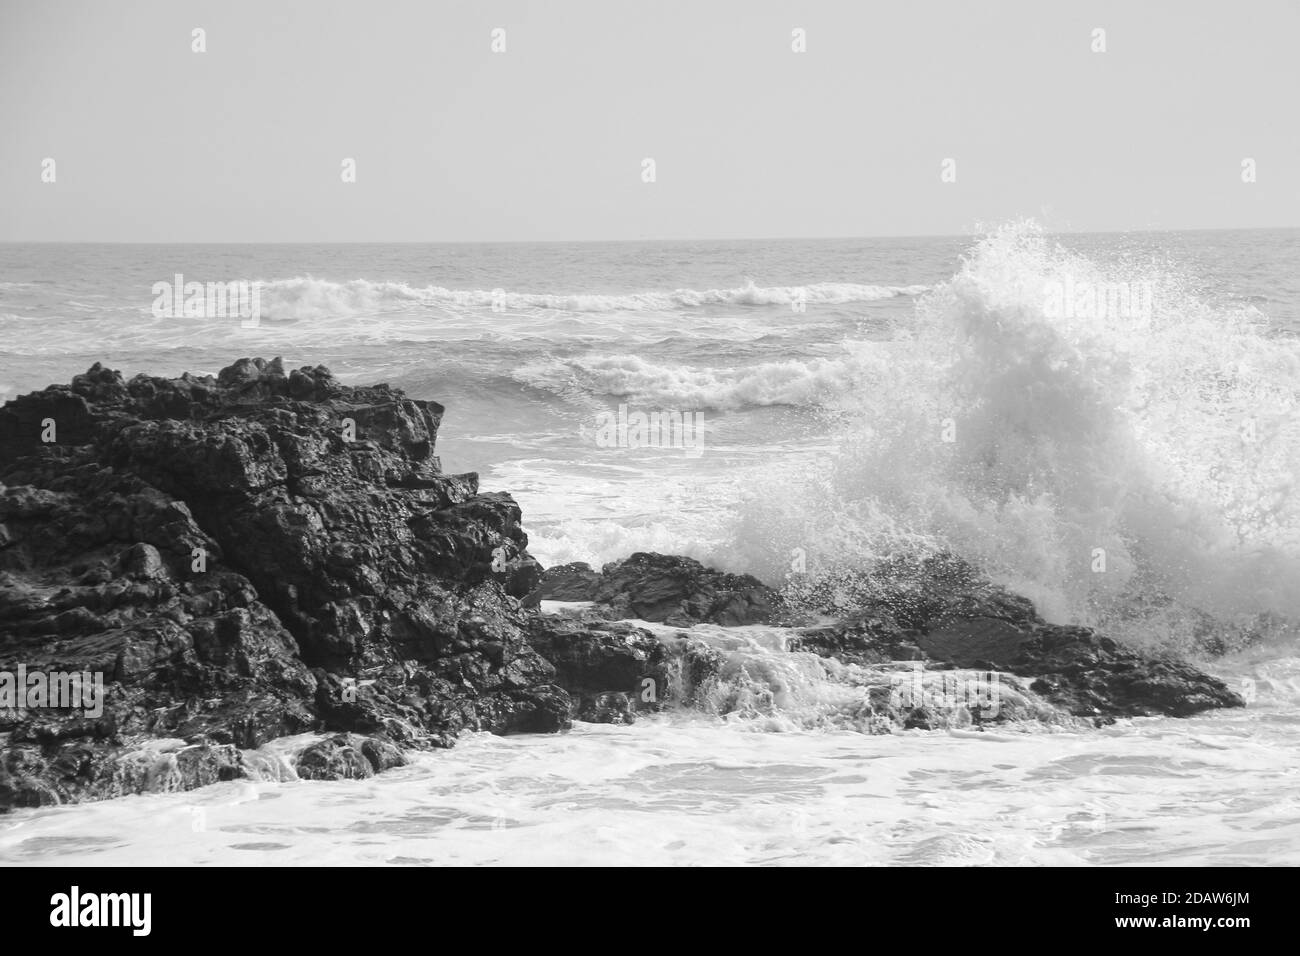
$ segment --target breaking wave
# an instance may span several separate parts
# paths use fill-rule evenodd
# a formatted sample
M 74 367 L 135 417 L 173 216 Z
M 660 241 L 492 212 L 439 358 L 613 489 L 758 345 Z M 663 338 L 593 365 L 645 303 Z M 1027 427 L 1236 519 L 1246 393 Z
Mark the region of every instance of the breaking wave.
M 762 363 L 743 367 L 713 368 L 673 364 L 658 364 L 635 355 L 619 354 L 569 358 L 546 358 L 530 362 L 514 372 L 517 381 L 568 396 L 594 395 L 614 397 L 649 406 L 687 410 L 703 409 L 724 410 L 766 406 L 823 406 L 864 383 L 859 365 L 851 358 L 820 358 Z
M 656 291 L 618 294 L 569 293 L 535 293 L 504 290 L 456 290 L 433 286 L 419 287 L 400 282 L 357 280 L 341 282 L 305 277 L 261 282 L 262 309 L 271 318 L 298 319 L 322 316 L 362 314 L 422 307 L 454 307 L 504 310 L 547 309 L 575 312 L 655 312 L 723 305 L 751 306 L 790 305 L 798 301 L 811 305 L 831 305 L 878 300 L 924 293 L 926 286 L 888 286 L 845 283 L 815 283 L 803 286 L 761 287 L 751 283 L 732 289 Z
M 889 341 L 850 343 L 856 388 L 839 391 L 837 449 L 826 462 L 804 467 L 774 461 L 742 507 L 729 559 L 771 580 L 848 577 L 874 559 L 908 553 L 956 552 L 1034 601 L 1053 621 L 1094 625 L 1136 643 L 1215 649 L 1266 639 L 1294 640 L 1300 600 L 1300 340 L 1265 328 L 1254 308 L 1206 304 L 1191 291 L 1196 284 L 1164 263 L 1093 262 L 1052 243 L 1030 222 L 997 229 L 975 247 L 954 277 L 918 302 L 916 324 Z M 1150 305 L 1124 315 L 1084 301 L 1067 318 L 1047 290 L 1111 287 L 1142 282 Z

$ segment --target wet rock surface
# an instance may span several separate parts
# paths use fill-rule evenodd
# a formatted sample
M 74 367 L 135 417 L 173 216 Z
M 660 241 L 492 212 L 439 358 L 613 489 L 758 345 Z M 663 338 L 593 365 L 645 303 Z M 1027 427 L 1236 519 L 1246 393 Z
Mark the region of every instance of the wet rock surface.
M 619 618 L 632 618 L 678 626 L 705 623 L 732 626 L 772 622 L 780 603 L 777 593 L 752 576 L 730 574 L 711 569 L 690 558 L 637 551 L 626 559 L 605 565 L 598 574 L 582 562 L 549 569 L 542 577 L 534 598 L 542 600 L 590 601 L 606 607 Z
M 401 750 L 389 742 L 352 734 L 340 734 L 312 744 L 298 755 L 295 768 L 298 778 L 308 780 L 362 779 L 391 768 L 405 765 L 406 759 Z
M 887 571 L 856 610 L 832 624 L 801 629 L 792 647 L 850 663 L 873 664 L 891 660 L 918 660 L 922 665 L 1002 672 L 1025 678 L 1030 691 L 1070 714 L 1105 723 L 1119 717 L 1162 715 L 1181 717 L 1214 708 L 1244 706 L 1244 700 L 1220 680 L 1183 661 L 1131 651 L 1087 627 L 1048 624 L 1037 613 L 1032 602 L 987 581 L 973 567 L 956 558 L 941 556 Z
M 240 360 L 216 376 L 124 377 L 98 364 L 72 382 L 16 398 L 0 409 L 0 670 L 101 672 L 106 685 L 102 714 L 44 709 L 0 713 L 0 806 L 113 796 L 136 786 L 119 771 L 149 737 L 246 749 L 304 730 L 354 732 L 409 748 L 445 747 L 459 731 L 551 731 L 568 727 L 572 701 L 553 681 L 554 668 L 526 643 L 527 614 L 517 599 L 535 587 L 541 569 L 527 552 L 518 507 L 508 494 L 479 494 L 476 474 L 445 475 L 433 451 L 443 408 L 386 387 L 343 387 L 323 367 L 286 371 L 279 361 Z M 197 772 L 167 785 L 198 785 L 211 775 Z

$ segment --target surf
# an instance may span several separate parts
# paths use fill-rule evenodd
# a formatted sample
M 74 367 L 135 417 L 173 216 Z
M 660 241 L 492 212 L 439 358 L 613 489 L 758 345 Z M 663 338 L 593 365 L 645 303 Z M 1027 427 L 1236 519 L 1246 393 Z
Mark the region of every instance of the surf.
M 844 347 L 861 385 L 835 396 L 834 451 L 816 463 L 772 461 L 757 493 L 741 503 L 734 533 L 721 553 L 758 576 L 809 589 L 817 581 L 853 586 L 862 568 L 895 556 L 954 552 L 1033 601 L 1050 621 L 1091 625 L 1136 644 L 1219 651 L 1265 640 L 1293 646 L 1300 612 L 1300 498 L 1294 486 L 1300 463 L 1300 340 L 1269 328 L 1255 309 L 1206 303 L 1191 278 L 1165 263 L 1090 259 L 1069 251 L 1027 220 L 997 228 L 975 244 L 954 276 L 917 301 L 914 322 L 888 341 L 848 341 Z M 1051 289 L 1120 282 L 1150 284 L 1150 310 L 1052 309 Z M 791 570 L 797 553 L 809 570 Z

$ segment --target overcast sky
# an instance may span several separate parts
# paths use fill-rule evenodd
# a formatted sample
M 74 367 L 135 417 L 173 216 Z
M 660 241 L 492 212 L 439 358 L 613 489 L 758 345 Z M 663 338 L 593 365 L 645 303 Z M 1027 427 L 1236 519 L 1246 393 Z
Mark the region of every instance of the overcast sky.
M 0 239 L 147 241 L 421 241 L 965 234 L 978 225 L 1029 215 L 1061 231 L 1300 226 L 1300 4 L 1293 0 L 1062 2 L 990 0 L 768 2 L 764 0 L 427 0 L 0 1 Z M 356 159 L 356 183 L 341 181 L 343 159 Z M 492 29 L 505 29 L 506 52 L 492 53 Z M 806 53 L 792 52 L 793 29 L 806 30 Z M 206 53 L 191 51 L 195 27 L 206 30 Z M 941 182 L 942 162 L 955 159 L 956 182 Z M 1257 182 L 1241 182 L 1245 158 L 1255 160 Z M 56 182 L 41 182 L 46 158 L 55 159 Z M 645 158 L 654 159 L 656 182 L 642 182 Z M 1095 28 L 1105 29 L 1105 53 L 1093 53 Z

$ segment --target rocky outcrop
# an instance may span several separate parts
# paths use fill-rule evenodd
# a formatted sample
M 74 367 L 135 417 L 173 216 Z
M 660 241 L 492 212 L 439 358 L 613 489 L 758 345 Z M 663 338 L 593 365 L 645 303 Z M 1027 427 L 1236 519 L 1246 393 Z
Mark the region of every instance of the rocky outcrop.
M 720 663 L 717 653 L 704 642 L 685 633 L 662 637 L 626 621 L 603 621 L 599 613 L 581 612 L 556 615 L 538 615 L 530 623 L 530 640 L 535 649 L 556 667 L 556 680 L 575 698 L 574 718 L 595 723 L 633 723 L 637 713 L 657 712 L 666 704 L 691 707 L 695 692 L 716 674 Z
M 975 568 L 957 558 L 941 555 L 913 563 L 899 562 L 878 568 L 858 594 L 859 608 L 833 624 L 802 629 L 791 647 L 861 665 L 908 659 L 940 666 L 1002 672 L 1026 678 L 1030 692 L 1071 714 L 1105 724 L 1119 717 L 1158 715 L 1182 717 L 1212 708 L 1244 706 L 1244 701 L 1223 682 L 1180 660 L 1126 650 L 1088 627 L 1052 625 L 1040 618 L 1031 602 L 989 582 Z
M 589 602 L 594 600 L 602 582 L 601 573 L 594 571 L 586 562 L 575 562 L 548 568 L 542 573 L 537 589 L 527 597 L 528 603 L 534 604 L 542 600 L 569 602 Z
M 590 601 L 607 607 L 613 616 L 684 626 L 702 622 L 730 626 L 771 622 L 779 607 L 778 594 L 752 576 L 730 574 L 711 569 L 690 558 L 637 551 L 626 559 L 605 565 L 598 574 L 584 563 L 573 563 L 548 570 L 543 575 L 532 600 Z
M 790 590 L 779 597 L 753 581 L 705 569 L 689 559 L 639 553 L 595 573 L 585 565 L 568 565 L 545 572 L 537 595 L 542 599 L 596 602 L 594 607 L 539 617 L 532 625 L 532 644 L 557 667 L 557 679 L 581 701 L 582 719 L 625 720 L 646 707 L 633 696 L 627 716 L 615 717 L 597 703 L 603 694 L 630 694 L 640 687 L 653 687 L 656 702 L 692 705 L 713 680 L 713 708 L 751 707 L 755 699 L 788 692 L 789 675 L 761 676 L 772 661 L 744 651 L 725 662 L 716 651 L 686 630 L 669 639 L 628 623 L 605 620 L 620 614 L 682 627 L 701 621 L 729 624 L 738 592 L 750 607 L 763 607 L 762 618 L 786 623 L 815 616 L 833 622 L 788 628 L 787 651 L 808 652 L 860 669 L 847 679 L 862 690 L 848 723 L 871 731 L 952 726 L 954 709 L 966 711 L 961 719 L 975 724 L 1032 721 L 1068 724 L 1074 718 L 1101 725 L 1122 717 L 1157 715 L 1183 717 L 1209 709 L 1244 705 L 1244 701 L 1221 681 L 1180 660 L 1130 651 L 1088 628 L 1047 624 L 1028 600 L 991 583 L 971 565 L 950 555 L 880 563 L 838 580 Z
M 21 396 L 0 410 L 0 670 L 99 672 L 108 686 L 101 715 L 43 709 L 0 714 L 0 806 L 115 795 L 142 784 L 124 772 L 145 739 L 176 738 L 190 746 L 253 749 L 276 737 L 312 730 L 352 732 L 408 748 L 445 746 L 460 730 L 549 731 L 569 726 L 571 700 L 553 681 L 555 669 L 526 642 L 527 615 L 517 599 L 535 587 L 541 570 L 528 553 L 517 504 L 506 494 L 480 494 L 475 474 L 445 475 L 432 451 L 443 409 L 385 386 L 355 388 L 339 385 L 325 368 L 286 371 L 279 361 L 243 360 L 213 376 L 125 379 L 98 364 L 68 384 Z M 200 770 L 170 777 L 170 786 L 198 785 L 213 773 Z M 233 758 L 214 773 L 238 776 L 239 762 Z

